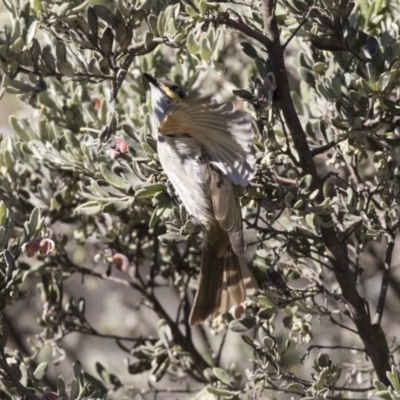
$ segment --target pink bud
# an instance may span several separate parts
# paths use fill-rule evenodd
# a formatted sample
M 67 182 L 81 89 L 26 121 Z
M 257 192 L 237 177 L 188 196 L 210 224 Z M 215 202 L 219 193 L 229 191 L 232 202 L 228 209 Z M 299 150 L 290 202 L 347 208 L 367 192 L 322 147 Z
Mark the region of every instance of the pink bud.
M 236 319 L 240 319 L 245 311 L 245 307 L 241 304 L 240 305 L 234 306 L 231 308 L 231 312 L 232 316 Z
M 45 238 L 46 239 L 42 239 L 40 243 L 40 253 L 46 255 L 50 254 L 54 249 L 55 248 L 55 244 L 53 240 Z
M 26 256 L 30 258 L 34 256 L 39 251 L 40 245 L 38 241 L 36 240 L 32 240 L 26 243 L 25 244 L 23 250 Z
M 124 138 L 119 136 L 117 136 L 114 138 L 115 146 L 116 150 L 117 150 L 121 153 L 126 153 L 128 150 L 128 146 Z
M 117 253 L 113 255 L 112 260 L 113 263 L 116 264 L 117 269 L 118 269 L 124 272 L 127 272 L 129 268 L 129 264 L 130 264 L 128 259 L 124 254 L 120 253 Z

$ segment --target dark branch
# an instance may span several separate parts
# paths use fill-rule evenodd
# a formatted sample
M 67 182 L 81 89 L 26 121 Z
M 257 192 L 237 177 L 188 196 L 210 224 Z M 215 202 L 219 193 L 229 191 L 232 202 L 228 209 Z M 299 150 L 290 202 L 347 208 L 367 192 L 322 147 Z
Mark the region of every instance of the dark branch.
M 315 148 L 311 150 L 311 154 L 313 157 L 315 156 L 323 153 L 335 146 L 343 140 L 336 141 L 334 140 L 324 145 L 317 148 Z
M 341 288 L 342 294 L 348 305 L 359 335 L 363 342 L 380 381 L 389 384 L 386 373 L 390 368 L 388 351 L 382 343 L 381 334 L 377 326 L 372 325 L 366 308 L 364 299 L 358 294 L 356 286 L 357 278 L 355 273 L 350 266 L 347 247 L 345 243 L 339 239 L 338 234 L 332 221 L 332 217 L 328 214 L 323 216 L 324 224 L 320 227 L 322 237 L 327 253 L 331 260 L 336 278 Z M 306 135 L 296 112 L 291 96 L 287 72 L 284 61 L 284 50 L 280 43 L 280 32 L 274 12 L 276 2 L 272 0 L 261 0 L 265 39 L 261 42 L 266 46 L 271 69 L 278 84 L 275 93 L 281 109 L 287 127 L 299 156 L 300 165 L 304 173 L 312 176 L 312 185 L 311 190 L 320 189 L 316 200 L 320 202 L 324 201 L 323 188 L 323 183 L 318 176 Z
M 395 244 L 395 235 L 388 238 L 388 246 L 386 252 L 384 267 L 382 278 L 381 289 L 379 297 L 377 306 L 376 313 L 373 320 L 373 325 L 379 326 L 381 324 L 385 303 L 389 282 L 389 278 L 392 259 L 393 251 Z

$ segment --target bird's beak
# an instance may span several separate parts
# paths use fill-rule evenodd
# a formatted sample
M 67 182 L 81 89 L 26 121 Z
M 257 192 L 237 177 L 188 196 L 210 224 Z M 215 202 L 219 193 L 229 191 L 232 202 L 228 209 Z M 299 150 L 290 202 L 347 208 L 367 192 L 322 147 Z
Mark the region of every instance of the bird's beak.
M 143 75 L 150 84 L 158 88 L 159 88 L 159 84 L 157 79 L 150 75 L 146 73 L 143 73 Z

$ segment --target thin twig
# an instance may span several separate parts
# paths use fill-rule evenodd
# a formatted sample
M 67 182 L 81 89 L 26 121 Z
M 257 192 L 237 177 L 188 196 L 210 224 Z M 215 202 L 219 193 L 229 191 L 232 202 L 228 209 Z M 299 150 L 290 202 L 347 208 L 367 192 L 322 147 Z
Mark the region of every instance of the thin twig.
M 317 148 L 312 149 L 311 152 L 311 153 L 313 157 L 315 156 L 323 153 L 340 143 L 340 142 L 344 140 L 345 139 L 340 139 L 342 140 L 333 140 L 328 143 Z
M 66 258 L 64 261 L 66 266 L 78 272 L 96 277 L 104 280 L 109 281 L 133 288 L 139 292 L 152 306 L 153 311 L 161 318 L 164 319 L 171 329 L 175 342 L 180 345 L 192 356 L 194 363 L 196 369 L 202 374 L 202 371 L 209 366 L 197 350 L 192 341 L 189 341 L 162 306 L 160 302 L 155 295 L 148 293 L 145 288 L 140 285 L 139 283 L 125 280 L 97 272 L 92 270 L 75 264 L 70 260 Z
M 314 349 L 330 349 L 334 350 L 336 349 L 349 350 L 354 351 L 365 352 L 365 349 L 357 347 L 348 346 L 336 345 L 331 346 L 325 345 L 312 345 L 307 348 L 307 353 Z
M 223 335 L 221 343 L 219 347 L 218 353 L 215 362 L 218 367 L 219 367 L 222 354 L 223 349 L 226 339 L 228 333 L 228 329 L 226 329 Z

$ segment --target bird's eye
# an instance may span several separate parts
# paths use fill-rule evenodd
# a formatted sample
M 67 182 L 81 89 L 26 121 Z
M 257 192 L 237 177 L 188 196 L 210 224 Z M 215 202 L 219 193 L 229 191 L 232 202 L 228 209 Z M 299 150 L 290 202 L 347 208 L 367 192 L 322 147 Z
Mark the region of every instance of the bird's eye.
M 170 87 L 171 91 L 176 94 L 180 97 L 182 98 L 185 97 L 185 93 L 184 92 L 179 86 L 175 85 L 174 85 Z

